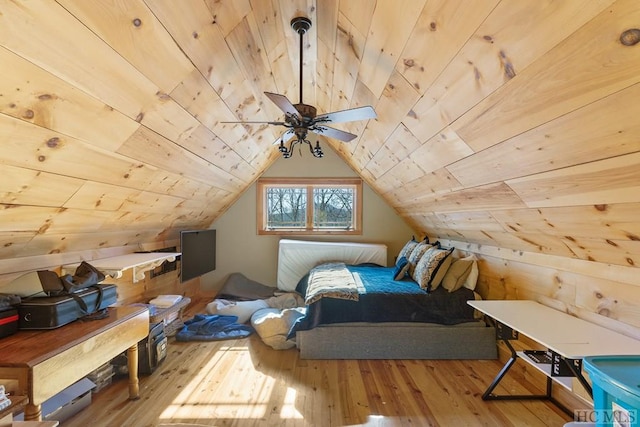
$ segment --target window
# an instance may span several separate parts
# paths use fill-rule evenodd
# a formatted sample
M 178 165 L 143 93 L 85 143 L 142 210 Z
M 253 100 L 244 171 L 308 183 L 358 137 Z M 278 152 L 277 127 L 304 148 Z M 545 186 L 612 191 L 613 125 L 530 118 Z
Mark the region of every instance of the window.
M 258 234 L 362 234 L 361 218 L 362 180 L 353 178 L 270 178 L 257 180 L 257 216 Z

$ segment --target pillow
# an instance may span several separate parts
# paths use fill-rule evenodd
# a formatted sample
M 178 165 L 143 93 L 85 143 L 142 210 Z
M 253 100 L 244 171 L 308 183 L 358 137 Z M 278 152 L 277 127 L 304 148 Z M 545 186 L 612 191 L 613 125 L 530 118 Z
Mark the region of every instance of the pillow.
M 412 236 L 412 239 L 408 241 L 400 251 L 396 259 L 396 264 L 394 265 L 398 266 L 399 261 L 404 257 L 404 258 L 408 258 L 412 251 L 418 243 Z
M 436 289 L 440 284 L 451 262 L 451 254 L 455 248 L 445 249 L 440 249 L 432 247 L 421 257 L 416 266 L 412 277 L 419 285 L 423 289 L 429 292 Z
M 463 285 L 463 287 L 473 290 L 475 290 L 479 273 L 477 262 L 478 261 L 474 261 L 472 265 L 472 268 L 470 273 Z
M 394 280 L 398 281 L 403 279 L 407 275 L 409 267 L 409 264 L 407 259 L 404 255 L 397 261 L 395 269 L 394 267 L 393 276 Z
M 470 274 L 474 263 L 476 263 L 476 259 L 474 255 L 470 255 L 470 256 L 463 258 L 453 260 L 442 281 L 442 286 L 450 292 L 454 292 L 462 287 Z
M 291 328 L 299 318 L 303 317 L 306 309 L 297 307 L 282 310 L 275 308 L 264 308 L 256 311 L 251 317 L 251 324 L 258 334 L 264 343 L 277 350 L 282 350 L 291 348 L 296 346 L 295 340 L 288 340 L 287 336 Z
M 418 262 L 425 252 L 434 247 L 430 244 L 419 242 L 414 248 L 408 257 L 407 256 L 408 262 L 408 274 L 412 277 L 416 266 Z
M 451 264 L 453 260 L 452 256 L 446 256 L 440 265 L 432 281 L 430 290 L 433 291 L 441 285 L 443 279 Z M 449 255 L 453 252 L 453 247 L 450 251 Z
M 265 300 L 245 301 L 232 301 L 224 299 L 214 299 L 211 303 L 207 304 L 206 309 L 208 314 L 215 314 L 237 316 L 238 318 L 237 323 L 245 323 L 250 320 L 251 315 L 258 310 L 269 307 L 269 306 Z

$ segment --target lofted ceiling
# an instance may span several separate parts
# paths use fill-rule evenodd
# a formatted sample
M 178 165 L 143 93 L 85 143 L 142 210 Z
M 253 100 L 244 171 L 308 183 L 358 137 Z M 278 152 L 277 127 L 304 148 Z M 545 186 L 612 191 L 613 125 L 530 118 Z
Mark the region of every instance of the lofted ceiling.
M 350 144 L 326 139 L 339 155 L 417 231 L 467 242 L 628 265 L 637 253 L 640 168 L 640 47 L 639 43 L 640 9 L 636 0 L 216 0 L 0 0 L 0 160 L 4 176 L 0 186 L 0 258 L 130 245 L 139 242 L 174 239 L 180 229 L 208 226 L 279 157 L 275 142 L 283 128 L 222 123 L 237 120 L 282 120 L 283 114 L 263 93 L 267 91 L 286 95 L 294 104 L 298 102 L 299 39 L 288 23 L 295 16 L 307 16 L 314 23 L 304 39 L 303 101 L 324 113 L 367 105 L 375 107 L 378 119 L 334 126 L 359 135 Z

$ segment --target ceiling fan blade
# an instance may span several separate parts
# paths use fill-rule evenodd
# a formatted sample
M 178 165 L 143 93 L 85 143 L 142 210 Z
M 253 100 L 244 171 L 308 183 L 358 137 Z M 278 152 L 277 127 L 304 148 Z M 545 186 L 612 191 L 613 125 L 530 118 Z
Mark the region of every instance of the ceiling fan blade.
M 277 125 L 286 126 L 286 122 L 270 121 L 222 121 L 218 123 L 235 124 L 262 124 Z
M 347 132 L 333 128 L 325 126 L 313 126 L 315 127 L 308 129 L 312 132 L 335 139 L 345 142 L 349 142 L 358 136 L 357 135 Z
M 264 92 L 266 96 L 284 112 L 291 115 L 301 119 L 300 114 L 294 106 L 288 99 L 286 96 L 274 93 L 268 92 Z
M 313 122 L 330 123 L 338 123 L 377 118 L 375 111 L 371 106 L 366 106 L 339 111 L 320 115 L 315 118 Z
M 293 129 L 289 129 L 283 133 L 280 137 L 273 142 L 273 145 L 276 145 L 282 143 L 280 142 L 285 143 L 295 136 L 295 133 Z

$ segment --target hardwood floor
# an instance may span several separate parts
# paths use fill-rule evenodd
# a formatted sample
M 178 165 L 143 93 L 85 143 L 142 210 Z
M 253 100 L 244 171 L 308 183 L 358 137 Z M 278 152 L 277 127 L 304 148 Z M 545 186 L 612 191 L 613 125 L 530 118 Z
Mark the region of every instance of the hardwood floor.
M 128 383 L 126 378 L 115 379 L 112 385 L 93 395 L 93 403 L 71 419 L 63 423 L 63 427 L 110 426 L 153 426 L 182 423 L 211 426 L 509 426 L 561 426 L 570 421 L 569 417 L 551 403 L 540 401 L 483 401 L 480 396 L 502 366 L 498 361 L 363 360 L 300 360 L 296 349 L 279 351 L 266 346 L 256 334 L 246 339 L 211 342 L 181 343 L 170 337 L 167 359 L 155 373 L 140 379 L 141 398 L 136 401 L 128 401 Z M 525 393 L 538 391 L 534 386 L 510 373 L 501 383 L 499 393 Z M 195 312 L 203 312 L 204 302 L 191 305 L 187 318 Z

